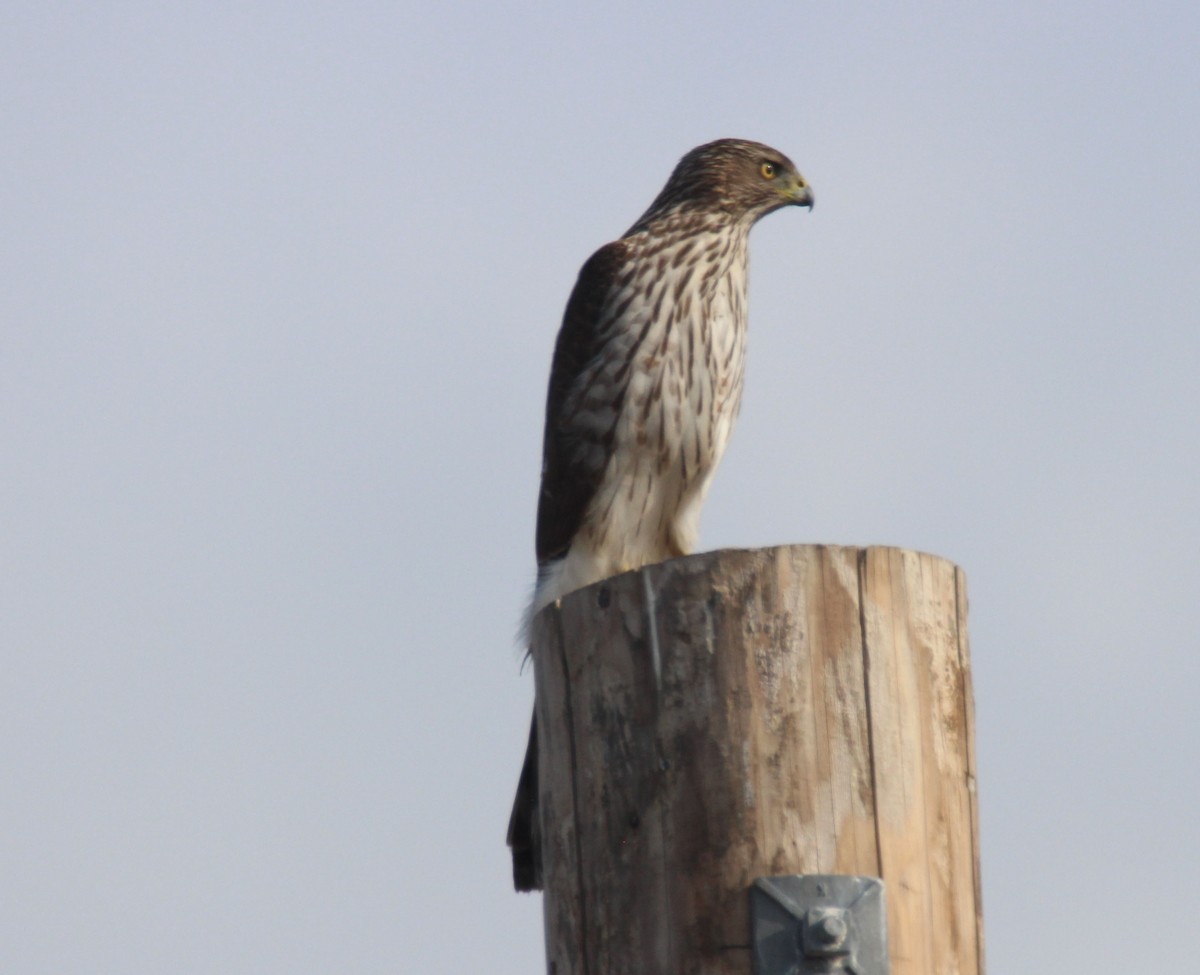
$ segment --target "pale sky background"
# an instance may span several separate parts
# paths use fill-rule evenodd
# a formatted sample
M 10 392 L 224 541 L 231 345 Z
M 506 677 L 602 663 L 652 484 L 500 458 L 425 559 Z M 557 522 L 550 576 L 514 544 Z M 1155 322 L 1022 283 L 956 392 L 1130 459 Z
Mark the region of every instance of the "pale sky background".
M 0 11 L 0 445 L 0 782 L 0 970 L 9 975 L 537 972 L 542 967 L 541 898 L 512 894 L 504 833 L 533 698 L 530 673 L 519 674 L 513 636 L 530 583 L 543 402 L 552 339 L 580 263 L 639 216 L 687 148 L 724 135 L 763 140 L 790 154 L 815 187 L 817 208 L 772 215 L 752 235 L 751 328 L 745 409 L 703 518 L 703 548 L 809 542 L 891 544 L 939 553 L 965 567 L 971 597 L 988 963 L 992 973 L 1181 971 L 1200 954 L 1200 568 L 1200 4 L 1016 2 L 1001 4 L 690 4 L 6 3 Z

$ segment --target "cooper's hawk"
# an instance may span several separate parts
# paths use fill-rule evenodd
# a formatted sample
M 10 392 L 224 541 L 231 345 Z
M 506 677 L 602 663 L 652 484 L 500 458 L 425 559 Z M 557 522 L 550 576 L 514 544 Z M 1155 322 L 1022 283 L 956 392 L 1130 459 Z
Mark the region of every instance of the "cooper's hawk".
M 812 191 L 788 158 L 759 143 L 726 139 L 698 147 L 683 157 L 653 204 L 623 237 L 599 249 L 584 265 L 570 297 L 556 344 L 549 383 L 536 535 L 538 578 L 528 618 L 565 594 L 615 574 L 690 552 L 696 542 L 699 511 L 738 414 L 742 392 L 746 323 L 747 237 L 756 220 L 786 205 L 813 206 Z M 517 890 L 541 889 L 536 715 L 507 833 Z

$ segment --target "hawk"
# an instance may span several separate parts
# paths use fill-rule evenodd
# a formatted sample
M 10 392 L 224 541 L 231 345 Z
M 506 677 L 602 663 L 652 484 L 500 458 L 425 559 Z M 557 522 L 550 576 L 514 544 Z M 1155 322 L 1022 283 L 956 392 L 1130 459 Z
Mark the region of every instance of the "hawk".
M 813 192 L 788 157 L 763 144 L 727 138 L 695 148 L 682 158 L 652 205 L 621 238 L 600 248 L 585 262 L 569 299 L 555 347 L 548 390 L 536 530 L 537 583 L 527 619 L 568 593 L 613 575 L 691 552 L 697 539 L 700 509 L 737 417 L 742 396 L 747 308 L 747 239 L 752 226 L 765 215 L 790 204 L 812 208 Z M 542 888 L 536 714 L 507 834 L 517 891 Z

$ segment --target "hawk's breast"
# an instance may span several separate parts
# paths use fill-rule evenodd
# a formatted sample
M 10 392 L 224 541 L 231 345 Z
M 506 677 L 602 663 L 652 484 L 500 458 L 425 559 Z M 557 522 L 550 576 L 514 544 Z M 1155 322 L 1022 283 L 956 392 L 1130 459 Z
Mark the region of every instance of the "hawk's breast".
M 641 263 L 627 286 L 631 294 L 616 293 L 612 302 L 625 310 L 614 334 L 605 370 L 614 384 L 624 383 L 608 466 L 584 524 L 589 546 L 614 571 L 683 554 L 694 545 L 699 506 L 731 433 L 740 404 L 743 374 L 746 312 L 746 240 L 725 234 L 707 240 L 696 235 L 678 245 L 685 255 L 680 259 L 662 255 Z

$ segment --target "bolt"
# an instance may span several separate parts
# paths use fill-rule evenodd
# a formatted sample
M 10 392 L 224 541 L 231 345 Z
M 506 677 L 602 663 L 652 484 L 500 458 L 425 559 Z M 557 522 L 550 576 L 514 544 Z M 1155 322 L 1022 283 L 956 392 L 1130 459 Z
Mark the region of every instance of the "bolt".
M 802 945 L 806 956 L 817 958 L 844 954 L 847 950 L 846 944 L 849 931 L 845 910 L 837 908 L 817 908 L 809 911 L 804 928 Z
M 843 942 L 847 933 L 847 924 L 842 918 L 835 916 L 827 916 L 818 921 L 811 931 L 816 942 L 825 947 L 835 947 Z

